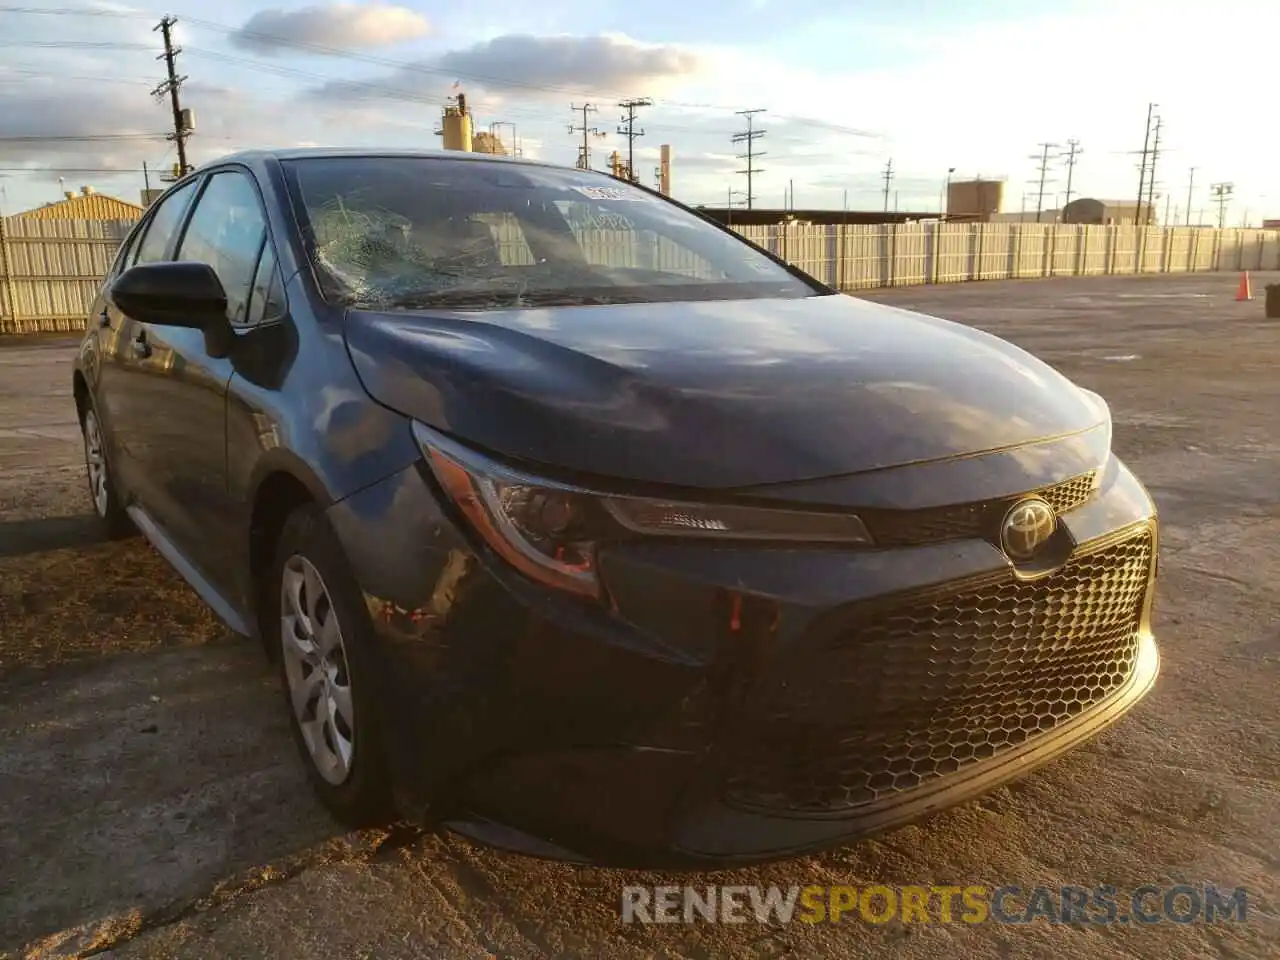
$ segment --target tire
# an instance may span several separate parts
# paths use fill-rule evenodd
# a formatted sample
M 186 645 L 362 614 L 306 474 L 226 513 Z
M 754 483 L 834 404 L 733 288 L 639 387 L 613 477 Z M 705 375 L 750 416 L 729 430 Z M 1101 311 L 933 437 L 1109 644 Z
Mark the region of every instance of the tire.
M 87 399 L 81 419 L 82 435 L 90 499 L 99 523 L 106 539 L 120 539 L 134 535 L 138 532 L 124 509 L 118 489 L 113 478 L 102 426 L 92 400 Z
M 284 523 L 265 596 L 271 604 L 265 623 L 279 646 L 278 671 L 294 739 L 317 797 L 337 820 L 350 828 L 383 824 L 394 816 L 391 786 L 387 771 L 370 666 L 372 624 L 339 542 L 323 515 L 314 506 L 295 510 Z

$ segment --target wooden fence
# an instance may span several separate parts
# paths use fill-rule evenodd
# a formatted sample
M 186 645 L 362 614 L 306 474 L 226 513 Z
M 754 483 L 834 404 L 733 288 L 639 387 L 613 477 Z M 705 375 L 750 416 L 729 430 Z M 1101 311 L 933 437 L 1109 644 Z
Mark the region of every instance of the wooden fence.
M 840 290 L 853 291 L 879 287 L 1001 279 L 1280 269 L 1280 230 L 1032 224 L 918 224 L 819 226 L 801 224 L 735 227 L 741 235 Z M 14 219 L 0 221 L 0 334 L 78 330 L 119 245 L 132 225 L 130 221 L 69 221 Z M 642 266 L 701 276 L 708 266 L 684 249 L 661 239 L 645 245 L 629 232 L 611 227 L 585 227 L 580 238 L 590 260 L 615 266 Z M 526 262 L 527 247 L 515 224 L 495 224 L 505 261 Z

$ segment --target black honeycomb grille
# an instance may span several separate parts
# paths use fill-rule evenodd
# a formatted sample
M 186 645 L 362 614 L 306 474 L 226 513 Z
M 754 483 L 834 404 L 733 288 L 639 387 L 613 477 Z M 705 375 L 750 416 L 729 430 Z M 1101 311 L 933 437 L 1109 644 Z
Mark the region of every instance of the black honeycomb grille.
M 725 799 L 736 805 L 806 815 L 834 814 L 914 788 L 1015 747 L 1101 703 L 1125 684 L 1135 667 L 1137 637 L 1152 558 L 1152 535 L 1145 526 L 1138 534 L 1073 558 L 1062 569 L 1035 581 L 1001 579 L 941 593 L 900 597 L 887 604 L 854 611 L 851 618 L 805 644 L 806 654 L 779 661 L 746 688 L 741 713 L 726 759 Z
M 971 503 L 913 511 L 866 513 L 864 519 L 877 545 L 888 547 L 911 546 L 950 540 L 984 538 L 997 543 L 1001 521 L 1010 507 L 1025 496 L 1041 496 L 1060 515 L 1082 506 L 1094 493 L 1095 472 L 1090 472 L 1024 495 L 989 502 Z

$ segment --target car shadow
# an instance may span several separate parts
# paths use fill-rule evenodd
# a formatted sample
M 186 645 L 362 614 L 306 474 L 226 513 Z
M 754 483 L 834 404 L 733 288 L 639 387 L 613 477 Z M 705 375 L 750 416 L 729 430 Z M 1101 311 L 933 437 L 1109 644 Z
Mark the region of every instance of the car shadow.
M 0 557 L 11 557 L 53 550 L 84 547 L 103 542 L 104 538 L 97 516 L 85 515 L 8 521 L 0 522 Z

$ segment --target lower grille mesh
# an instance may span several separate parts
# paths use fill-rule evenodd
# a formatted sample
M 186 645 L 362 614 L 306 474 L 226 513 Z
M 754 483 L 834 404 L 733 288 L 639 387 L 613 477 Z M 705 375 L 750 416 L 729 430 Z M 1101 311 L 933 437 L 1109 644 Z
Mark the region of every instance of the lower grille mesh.
M 836 813 L 885 798 L 994 756 L 1079 715 L 1121 688 L 1135 669 L 1138 630 L 1152 556 L 1152 534 L 1145 528 L 1130 538 L 1076 556 L 1057 572 L 1035 581 L 1005 579 L 955 587 L 951 592 L 904 596 L 886 604 L 854 609 L 836 629 L 804 643 L 804 654 L 777 661 L 744 691 L 742 717 L 726 756 L 726 800 L 754 808 L 814 814 Z

